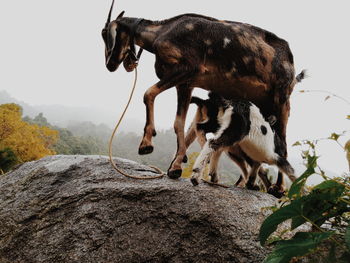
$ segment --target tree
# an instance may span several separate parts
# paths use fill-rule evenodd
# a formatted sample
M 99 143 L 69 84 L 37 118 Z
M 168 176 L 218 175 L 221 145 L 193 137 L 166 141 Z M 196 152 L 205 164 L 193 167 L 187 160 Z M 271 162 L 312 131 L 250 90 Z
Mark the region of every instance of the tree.
M 9 148 L 4 148 L 6 149 L 0 150 L 0 174 L 1 174 L 8 171 L 12 166 L 16 164 L 18 160 L 14 152 Z
M 22 109 L 17 104 L 4 104 L 0 106 L 0 150 L 4 150 L 6 148 L 10 148 L 17 158 L 17 163 L 36 160 L 45 156 L 55 154 L 53 147 L 58 138 L 58 132 L 44 126 L 41 127 L 37 125 L 28 123 L 22 120 Z

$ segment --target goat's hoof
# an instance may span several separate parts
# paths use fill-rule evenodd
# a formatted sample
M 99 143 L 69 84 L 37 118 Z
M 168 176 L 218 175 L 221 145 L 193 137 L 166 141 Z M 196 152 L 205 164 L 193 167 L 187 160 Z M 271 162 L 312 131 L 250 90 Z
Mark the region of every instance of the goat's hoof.
M 257 185 L 251 185 L 247 184 L 247 189 L 257 191 L 261 190 L 259 189 L 261 188 Z
M 186 154 L 183 158 L 182 162 L 185 163 L 189 162 L 188 161 L 188 158 Z
M 198 179 L 193 177 L 192 176 L 191 181 L 193 185 L 193 186 L 197 186 L 199 183 Z
M 168 170 L 168 174 L 167 172 L 169 178 L 174 179 L 179 179 L 177 178 L 181 177 L 182 171 L 181 169 L 177 169 L 175 170 Z
M 270 186 L 267 192 L 268 193 L 276 197 L 276 198 L 280 198 L 284 196 L 285 194 L 285 193 L 284 189 L 279 186 L 274 184 L 275 185 Z
M 144 147 L 140 147 L 138 151 L 139 155 L 144 155 L 152 153 L 154 148 L 152 147 L 154 146 L 142 146 Z
M 213 183 L 218 183 L 218 178 L 217 174 L 209 174 L 211 178 L 210 181 Z

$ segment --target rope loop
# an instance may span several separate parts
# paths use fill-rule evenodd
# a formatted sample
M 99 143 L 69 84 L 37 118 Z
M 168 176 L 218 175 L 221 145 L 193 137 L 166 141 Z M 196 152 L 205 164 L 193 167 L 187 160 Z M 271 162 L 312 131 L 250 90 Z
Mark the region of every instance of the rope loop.
M 162 170 L 157 167 L 153 166 L 148 166 L 151 168 L 155 170 L 159 174 L 155 176 L 136 176 L 128 174 L 117 167 L 117 166 L 113 160 L 112 155 L 112 145 L 115 134 L 119 127 L 129 106 L 135 90 L 137 81 L 137 66 L 135 69 L 135 74 L 133 86 L 127 103 L 122 114 L 117 123 L 114 129 L 110 138 L 109 145 L 109 158 L 110 162 L 115 170 L 121 174 L 129 178 L 146 180 L 162 178 L 165 174 Z

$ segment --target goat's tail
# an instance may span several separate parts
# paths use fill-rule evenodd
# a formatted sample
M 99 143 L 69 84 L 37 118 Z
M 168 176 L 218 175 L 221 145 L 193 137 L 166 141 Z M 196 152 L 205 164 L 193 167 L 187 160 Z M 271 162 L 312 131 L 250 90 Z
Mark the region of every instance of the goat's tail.
M 295 78 L 297 82 L 298 83 L 299 83 L 304 79 L 307 77 L 307 70 L 305 69 L 303 69 Z
M 198 97 L 194 96 L 192 96 L 190 103 L 196 104 L 198 107 L 202 107 L 204 104 L 204 100 Z
M 297 179 L 296 178 L 294 174 L 294 170 L 292 166 L 290 164 L 285 158 L 279 157 L 277 161 L 277 165 L 280 170 L 287 175 L 292 182 L 293 182 Z

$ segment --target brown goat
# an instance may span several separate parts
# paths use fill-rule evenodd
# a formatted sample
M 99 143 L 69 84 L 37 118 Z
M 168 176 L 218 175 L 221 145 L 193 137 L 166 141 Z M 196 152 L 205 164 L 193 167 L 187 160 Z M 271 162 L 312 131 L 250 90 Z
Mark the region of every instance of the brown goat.
M 124 11 L 115 20 L 110 21 L 114 0 L 113 0 L 106 24 L 102 31 L 102 36 L 106 45 L 105 52 L 107 69 L 113 73 L 125 59 L 135 56 L 135 44 L 156 55 L 155 70 L 160 80 L 146 91 L 144 97 L 144 102 L 146 106 L 146 122 L 143 138 L 139 148 L 139 154 L 147 154 L 153 152 L 152 137 L 156 135 L 154 120 L 154 101 L 157 95 L 166 90 L 175 86 L 177 90 L 178 101 L 176 117 L 174 127 L 177 137 L 177 152 L 168 170 L 168 177 L 177 178 L 181 176 L 181 164 L 186 152 L 184 136 L 184 128 L 186 116 L 193 88 L 198 87 L 218 93 L 227 98 L 245 99 L 251 101 L 259 107 L 264 116 L 276 115 L 277 120 L 276 131 L 284 144 L 284 156 L 287 156 L 286 143 L 286 129 L 290 108 L 289 98 L 296 81 L 292 54 L 287 42 L 270 32 L 248 24 L 221 20 L 196 14 L 185 14 L 161 21 L 154 21 L 137 18 L 123 17 Z

